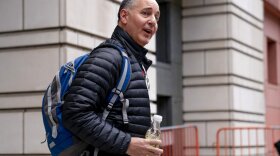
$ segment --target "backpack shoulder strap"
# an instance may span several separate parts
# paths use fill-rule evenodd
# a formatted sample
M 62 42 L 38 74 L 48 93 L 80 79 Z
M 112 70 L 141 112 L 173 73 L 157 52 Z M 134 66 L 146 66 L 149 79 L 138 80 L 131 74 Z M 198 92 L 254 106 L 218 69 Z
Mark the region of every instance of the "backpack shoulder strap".
M 116 89 L 118 91 L 124 92 L 126 89 L 130 81 L 131 70 L 131 66 L 129 58 L 123 47 L 119 44 L 118 45 L 116 44 L 104 42 L 105 43 L 103 43 L 94 49 L 101 48 L 105 48 L 103 47 L 109 48 L 107 47 L 116 49 L 120 53 L 122 58 L 121 71 L 120 78 L 118 79 L 117 84 L 114 89 Z
M 122 112 L 123 116 L 123 120 L 124 124 L 128 124 L 128 119 L 126 110 L 129 105 L 129 103 L 128 99 L 124 99 L 124 95 L 123 94 L 127 88 L 130 81 L 131 75 L 131 66 L 130 61 L 127 54 L 122 46 L 116 44 L 110 43 L 104 43 L 99 46 L 96 48 L 110 47 L 118 50 L 120 53 L 122 57 L 121 72 L 121 73 L 116 85 L 115 84 L 115 88 L 112 89 L 107 99 L 108 103 L 108 104 L 105 110 L 104 110 L 102 119 L 105 120 L 109 114 L 109 113 L 113 107 L 113 106 L 117 100 L 120 100 L 121 101 L 123 105 Z
M 122 59 L 121 69 L 121 73 L 116 85 L 115 84 L 115 88 L 112 89 L 107 99 L 108 103 L 107 107 L 106 108 L 103 113 L 102 120 L 106 120 L 110 112 L 117 100 L 120 100 L 122 103 L 122 109 L 123 123 L 126 125 L 128 125 L 129 121 L 128 122 L 127 110 L 126 110 L 129 105 L 129 100 L 124 98 L 123 92 L 126 90 L 130 81 L 131 75 L 131 66 L 130 61 L 127 54 L 122 46 L 117 44 L 109 43 L 105 41 L 105 42 L 100 45 L 96 48 L 94 50 L 98 48 L 107 47 L 107 48 L 110 47 L 116 49 L 120 52 Z M 94 156 L 97 156 L 99 151 L 98 147 L 97 149 L 96 147 L 94 151 Z

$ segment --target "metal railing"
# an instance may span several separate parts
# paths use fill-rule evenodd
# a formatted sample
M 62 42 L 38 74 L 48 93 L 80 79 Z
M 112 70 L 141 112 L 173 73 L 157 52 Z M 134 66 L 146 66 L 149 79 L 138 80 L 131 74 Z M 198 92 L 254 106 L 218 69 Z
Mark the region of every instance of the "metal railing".
M 217 156 L 278 156 L 278 154 L 275 147 L 274 148 L 274 143 L 278 141 L 280 138 L 280 128 L 278 127 L 230 127 L 228 128 L 222 128 L 217 131 L 216 138 L 216 152 Z
M 162 128 L 161 132 L 163 148 L 164 152 L 162 156 L 199 156 L 199 145 L 198 130 L 196 126 L 190 126 L 184 125 L 182 126 L 178 126 L 166 127 Z

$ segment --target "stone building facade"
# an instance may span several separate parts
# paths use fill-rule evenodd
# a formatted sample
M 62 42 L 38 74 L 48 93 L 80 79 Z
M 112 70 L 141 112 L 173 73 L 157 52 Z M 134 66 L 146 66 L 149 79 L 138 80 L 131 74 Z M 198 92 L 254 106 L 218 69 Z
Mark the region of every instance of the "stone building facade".
M 157 35 L 146 48 L 149 49 L 148 57 L 153 60 L 153 64 L 148 73 L 150 80 L 151 88 L 150 93 L 152 112 L 164 115 L 164 126 L 187 124 L 197 125 L 199 129 L 200 155 L 215 155 L 215 134 L 220 127 L 245 126 L 262 126 L 268 124 L 280 125 L 280 119 L 274 121 L 275 116 L 279 117 L 279 90 L 278 83 L 279 76 L 268 74 L 278 70 L 277 65 L 279 46 L 279 8 L 280 0 L 158 0 L 161 11 L 161 18 L 159 22 L 159 30 Z M 64 63 L 89 51 L 110 36 L 117 23 L 117 13 L 120 0 L 0 0 L 0 120 L 0 140 L 5 140 L 5 144 L 0 144 L 0 154 L 28 155 L 33 154 L 49 154 L 46 144 L 39 143 L 45 139 L 40 111 L 43 92 L 60 66 Z M 277 50 L 269 56 L 267 47 L 273 43 Z M 277 54 L 276 65 L 268 65 L 269 58 Z

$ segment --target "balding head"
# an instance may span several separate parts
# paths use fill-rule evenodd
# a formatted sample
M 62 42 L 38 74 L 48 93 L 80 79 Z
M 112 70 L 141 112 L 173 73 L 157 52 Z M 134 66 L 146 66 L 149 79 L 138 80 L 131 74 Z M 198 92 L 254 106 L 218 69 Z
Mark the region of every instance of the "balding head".
M 120 7 L 118 13 L 118 22 L 120 19 L 120 12 L 122 9 L 126 9 L 131 8 L 134 4 L 136 0 L 123 0 L 120 5 Z

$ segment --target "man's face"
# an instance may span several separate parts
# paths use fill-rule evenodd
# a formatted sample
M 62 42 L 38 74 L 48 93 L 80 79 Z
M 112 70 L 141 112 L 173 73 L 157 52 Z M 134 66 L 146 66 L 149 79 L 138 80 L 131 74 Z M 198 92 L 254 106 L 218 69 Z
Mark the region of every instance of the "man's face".
M 157 22 L 158 22 L 160 15 L 159 7 L 156 1 L 154 0 L 136 0 L 131 8 L 125 9 L 121 13 L 121 21 L 123 25 L 123 28 L 133 39 L 135 41 L 140 45 L 144 47 L 147 43 L 148 44 L 153 35 L 155 34 L 158 28 Z

